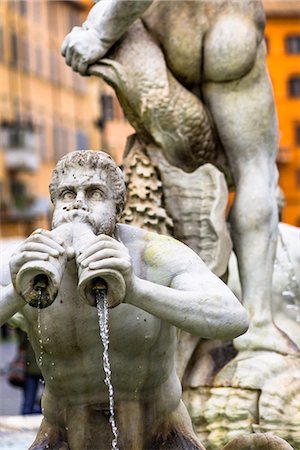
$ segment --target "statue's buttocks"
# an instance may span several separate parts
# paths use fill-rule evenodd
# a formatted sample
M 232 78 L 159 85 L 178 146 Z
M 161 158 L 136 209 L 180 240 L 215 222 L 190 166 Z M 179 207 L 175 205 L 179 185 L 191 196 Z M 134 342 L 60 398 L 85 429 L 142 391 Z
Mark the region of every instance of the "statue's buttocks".
M 173 74 L 186 86 L 196 85 L 203 80 L 203 76 L 211 75 L 211 71 L 205 74 L 205 70 L 207 55 L 214 63 L 216 70 L 220 70 L 220 58 L 214 56 L 214 52 L 224 59 L 224 68 L 229 69 L 232 65 L 236 65 L 238 61 L 243 66 L 243 57 L 249 53 L 249 58 L 256 53 L 256 45 L 263 38 L 264 16 L 263 8 L 258 2 L 248 1 L 238 2 L 229 0 L 219 1 L 210 0 L 186 1 L 170 1 L 158 0 L 153 2 L 149 9 L 143 14 L 143 21 L 150 32 L 159 42 L 163 49 L 167 64 Z M 223 30 L 230 29 L 231 45 L 226 40 Z M 207 40 L 213 33 L 213 43 L 206 52 Z M 241 74 L 243 67 L 236 67 L 236 76 L 232 73 L 233 78 L 238 78 Z M 245 61 L 245 71 L 247 68 L 247 61 Z M 222 74 L 226 75 L 223 67 Z

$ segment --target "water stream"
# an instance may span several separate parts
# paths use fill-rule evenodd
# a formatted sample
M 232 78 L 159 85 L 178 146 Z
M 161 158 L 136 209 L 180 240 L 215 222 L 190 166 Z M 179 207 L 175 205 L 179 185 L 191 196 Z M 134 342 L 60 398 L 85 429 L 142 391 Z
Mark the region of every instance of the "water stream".
M 119 450 L 118 445 L 118 430 L 116 425 L 114 409 L 114 394 L 113 387 L 111 379 L 111 371 L 109 355 L 109 337 L 108 314 L 108 303 L 107 299 L 106 290 L 102 289 L 95 289 L 95 295 L 97 307 L 99 323 L 100 335 L 102 341 L 103 347 L 103 365 L 105 376 L 104 381 L 108 388 L 109 406 L 110 417 L 109 421 L 110 423 L 113 436 L 112 445 L 112 450 Z
M 42 288 L 38 288 L 37 291 L 38 308 L 37 315 L 38 334 L 39 346 L 40 352 L 39 350 L 38 364 L 40 368 L 43 364 L 43 357 L 44 351 L 42 338 L 41 325 L 41 301 L 43 294 Z

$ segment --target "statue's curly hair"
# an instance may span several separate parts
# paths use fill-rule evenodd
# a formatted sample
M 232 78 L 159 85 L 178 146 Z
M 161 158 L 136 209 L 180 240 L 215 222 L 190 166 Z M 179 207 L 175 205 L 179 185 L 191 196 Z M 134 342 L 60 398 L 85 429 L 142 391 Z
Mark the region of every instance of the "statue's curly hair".
M 119 218 L 124 208 L 126 190 L 124 178 L 122 170 L 118 167 L 110 155 L 102 151 L 86 150 L 77 150 L 67 154 L 59 160 L 52 174 L 49 187 L 50 195 L 52 203 L 55 204 L 57 197 L 57 187 L 62 174 L 66 171 L 78 167 L 83 167 L 93 169 L 96 171 L 107 171 L 113 191 L 113 196 L 116 203 L 116 211 Z

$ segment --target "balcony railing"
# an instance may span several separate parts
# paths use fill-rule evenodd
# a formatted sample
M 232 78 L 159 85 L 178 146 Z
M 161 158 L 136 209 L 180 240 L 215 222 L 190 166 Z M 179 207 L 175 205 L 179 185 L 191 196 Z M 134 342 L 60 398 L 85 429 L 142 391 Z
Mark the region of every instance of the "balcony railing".
M 0 147 L 5 151 L 5 156 L 6 169 L 12 171 L 36 171 L 39 166 L 39 159 L 37 154 L 36 137 L 34 127 L 31 122 L 25 122 L 23 123 L 16 121 L 10 122 L 2 122 L 0 125 Z

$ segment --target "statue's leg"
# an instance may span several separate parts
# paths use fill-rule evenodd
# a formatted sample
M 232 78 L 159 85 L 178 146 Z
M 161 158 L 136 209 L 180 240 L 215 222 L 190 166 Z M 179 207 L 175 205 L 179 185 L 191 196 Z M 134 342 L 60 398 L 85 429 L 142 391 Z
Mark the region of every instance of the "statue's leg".
M 146 443 L 144 450 L 205 450 L 205 448 L 198 440 L 193 430 L 190 418 L 183 402 L 181 401 L 177 409 L 167 416 L 164 420 L 158 427 L 151 438 Z
M 289 339 L 273 325 L 271 306 L 271 296 L 272 276 L 278 226 L 278 216 L 275 195 L 277 180 L 277 171 L 275 163 L 277 147 L 277 122 L 271 86 L 265 64 L 265 47 L 262 41 L 253 57 L 253 67 L 234 81 L 220 79 L 220 73 L 217 80 L 208 81 L 203 84 L 203 90 L 206 102 L 209 107 L 227 155 L 236 186 L 236 195 L 231 214 L 232 235 L 238 260 L 243 293 L 243 303 L 250 315 L 250 327 L 247 333 L 236 340 L 236 347 L 240 350 L 250 350 L 263 349 L 276 351 L 284 354 L 294 352 L 295 348 Z

